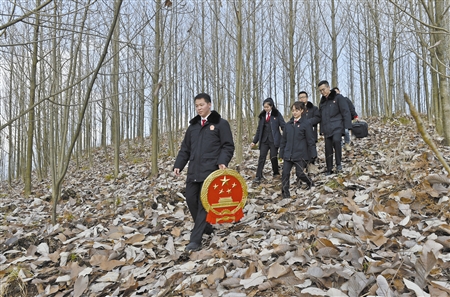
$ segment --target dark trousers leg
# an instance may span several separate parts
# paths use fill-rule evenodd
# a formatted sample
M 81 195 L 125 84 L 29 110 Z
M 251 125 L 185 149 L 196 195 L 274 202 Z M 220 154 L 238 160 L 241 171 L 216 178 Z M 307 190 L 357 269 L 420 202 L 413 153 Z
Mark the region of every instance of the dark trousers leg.
M 296 161 L 294 164 L 296 170 L 296 174 L 297 178 L 301 180 L 307 184 L 308 185 L 312 184 L 310 179 L 305 173 L 305 169 L 307 165 L 307 162 L 304 160 L 300 160 L 302 161 Z
M 331 172 L 333 167 L 333 137 L 329 137 L 325 138 L 325 152 L 326 164 L 327 172 Z
M 207 224 L 206 219 L 207 214 L 201 202 L 200 195 L 201 191 L 202 183 L 188 182 L 186 185 L 186 190 L 185 195 L 187 204 L 192 217 L 194 222 L 194 227 L 191 232 L 190 242 L 201 243 L 204 230 Z
M 278 175 L 279 174 L 278 159 L 278 148 L 276 148 L 273 142 L 269 144 L 270 148 L 270 159 L 272 166 L 272 170 L 274 175 Z
M 269 144 L 265 142 L 261 142 L 260 145 L 260 154 L 259 156 L 257 169 L 256 176 L 258 178 L 262 178 L 263 176 L 263 170 L 266 160 L 267 155 L 270 148 L 270 146 Z
M 284 160 L 282 172 L 282 196 L 285 197 L 290 197 L 289 187 L 290 185 L 290 172 L 292 168 L 293 164 L 293 162 L 288 160 Z
M 342 149 L 341 140 L 342 136 L 338 133 L 335 133 L 332 138 L 334 150 L 335 154 L 336 166 L 340 166 L 341 165 L 342 153 Z
M 333 151 L 335 156 L 336 162 L 336 166 L 342 165 L 341 164 L 342 150 L 341 139 L 342 137 L 339 132 L 332 135 L 332 136 L 325 138 L 325 151 L 326 161 L 327 171 L 332 171 L 333 165 Z

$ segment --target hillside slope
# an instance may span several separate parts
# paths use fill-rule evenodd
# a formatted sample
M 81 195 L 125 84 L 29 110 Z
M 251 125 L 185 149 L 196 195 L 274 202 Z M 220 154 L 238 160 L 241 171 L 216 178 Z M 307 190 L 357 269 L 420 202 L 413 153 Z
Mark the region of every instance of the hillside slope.
M 450 236 L 448 194 L 449 179 L 439 163 L 417 133 L 414 123 L 406 118 L 385 123 L 369 119 L 370 137 L 355 140 L 351 151 L 345 153 L 343 160 L 344 173 L 325 177 L 320 171 L 324 171 L 323 140 L 318 143 L 320 165 L 313 176 L 316 187 L 308 191 L 291 186 L 292 199 L 281 199 L 280 180 L 271 180 L 269 161 L 266 165 L 267 181 L 258 185 L 252 184 L 259 152 L 247 150 L 245 160 L 238 168 L 248 183 L 249 193 L 244 219 L 234 224 L 215 225 L 216 231 L 212 236 L 204 235 L 203 250 L 189 254 L 183 252 L 193 224 L 183 198 L 185 178 L 177 178 L 171 173 L 174 157 L 165 157 L 160 160 L 160 176 L 153 179 L 147 178 L 150 168 L 149 145 L 123 150 L 120 177 L 111 179 L 112 163 L 100 149 L 94 156 L 95 164 L 78 169 L 70 168 L 64 187 L 64 198 L 59 204 L 57 226 L 51 225 L 50 182 L 35 182 L 33 196 L 27 200 L 21 196 L 22 186 L 19 182 L 12 187 L 2 184 L 0 191 L 1 226 L 0 231 L 0 296 L 305 296 L 448 296 L 450 292 Z M 449 156 L 449 147 L 439 146 L 445 157 Z

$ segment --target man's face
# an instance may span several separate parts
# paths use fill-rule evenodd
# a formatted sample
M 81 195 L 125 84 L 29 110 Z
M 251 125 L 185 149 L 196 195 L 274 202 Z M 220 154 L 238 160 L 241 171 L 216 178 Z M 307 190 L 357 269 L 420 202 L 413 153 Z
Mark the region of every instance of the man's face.
M 211 103 L 206 102 L 204 98 L 200 98 L 195 100 L 195 107 L 197 112 L 200 116 L 204 118 L 210 114 L 211 107 Z
M 319 87 L 319 92 L 320 92 L 322 96 L 328 97 L 329 93 L 330 95 L 331 90 L 329 85 L 323 84 Z
M 309 102 L 308 101 L 308 97 L 305 93 L 301 93 L 298 97 L 298 101 L 305 103 Z

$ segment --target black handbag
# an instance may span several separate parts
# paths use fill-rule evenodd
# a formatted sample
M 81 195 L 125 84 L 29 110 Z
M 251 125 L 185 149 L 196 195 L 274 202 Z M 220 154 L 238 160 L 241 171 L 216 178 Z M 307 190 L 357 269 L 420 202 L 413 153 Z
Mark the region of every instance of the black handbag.
M 368 136 L 368 126 L 367 122 L 363 121 L 357 121 L 352 124 L 352 135 L 356 137 L 357 138 L 363 138 Z

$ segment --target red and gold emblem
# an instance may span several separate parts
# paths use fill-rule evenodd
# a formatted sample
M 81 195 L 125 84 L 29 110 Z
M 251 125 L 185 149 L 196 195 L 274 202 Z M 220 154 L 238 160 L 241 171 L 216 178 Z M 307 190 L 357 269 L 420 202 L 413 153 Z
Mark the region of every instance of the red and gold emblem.
M 227 223 L 239 221 L 243 216 L 243 208 L 246 202 L 248 193 L 247 190 L 247 186 L 242 176 L 237 171 L 230 169 L 219 169 L 210 174 L 204 181 L 201 191 L 201 198 L 202 204 L 208 214 L 207 215 L 206 221 L 213 224 L 218 223 Z

